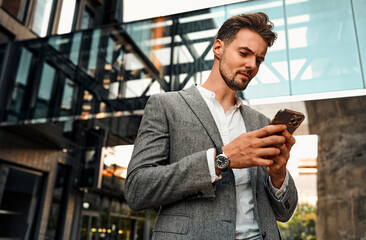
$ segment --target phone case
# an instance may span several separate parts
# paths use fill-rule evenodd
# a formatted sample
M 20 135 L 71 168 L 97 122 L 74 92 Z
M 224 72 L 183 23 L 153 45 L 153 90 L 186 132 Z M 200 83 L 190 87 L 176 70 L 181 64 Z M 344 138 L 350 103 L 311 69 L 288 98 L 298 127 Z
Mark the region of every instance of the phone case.
M 287 109 L 282 109 L 284 110 L 279 110 L 275 116 L 270 123 L 271 124 L 275 125 L 278 124 L 285 124 L 287 127 L 288 132 L 291 134 L 297 129 L 304 120 L 305 119 L 305 115 L 302 113 Z

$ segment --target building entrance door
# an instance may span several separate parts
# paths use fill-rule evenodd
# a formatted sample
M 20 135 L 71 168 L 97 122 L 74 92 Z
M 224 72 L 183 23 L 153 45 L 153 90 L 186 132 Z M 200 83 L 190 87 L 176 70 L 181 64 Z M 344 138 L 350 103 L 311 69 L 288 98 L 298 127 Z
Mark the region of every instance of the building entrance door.
M 43 189 L 44 177 L 42 172 L 35 171 L 3 163 L 0 160 L 0 235 L 0 239 L 34 239 L 37 234 L 37 226 L 39 219 L 40 205 Z
M 96 212 L 89 212 L 85 213 L 85 211 L 82 216 L 82 220 L 81 235 L 80 240 L 97 240 L 98 238 L 98 231 L 99 229 L 97 225 L 99 216 L 100 215 Z

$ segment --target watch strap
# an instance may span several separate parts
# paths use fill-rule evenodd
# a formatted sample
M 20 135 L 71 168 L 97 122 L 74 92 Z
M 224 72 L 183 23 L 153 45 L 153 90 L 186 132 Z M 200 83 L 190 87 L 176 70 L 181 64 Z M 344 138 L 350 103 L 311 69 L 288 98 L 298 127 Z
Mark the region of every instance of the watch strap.
M 217 156 L 223 153 L 222 148 L 223 147 L 216 147 L 216 156 Z

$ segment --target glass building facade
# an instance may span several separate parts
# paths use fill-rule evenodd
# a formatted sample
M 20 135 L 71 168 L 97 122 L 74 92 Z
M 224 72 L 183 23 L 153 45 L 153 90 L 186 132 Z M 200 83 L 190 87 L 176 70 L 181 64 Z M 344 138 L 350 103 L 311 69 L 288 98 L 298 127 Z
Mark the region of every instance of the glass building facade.
M 126 166 L 107 163 L 104 154 L 108 146 L 133 143 L 133 138 L 139 123 L 140 112 L 144 107 L 149 96 L 156 93 L 180 90 L 195 84 L 202 84 L 209 75 L 214 59 L 212 48 L 218 29 L 227 18 L 237 14 L 261 11 L 267 13 L 274 24 L 278 37 L 276 43 L 270 48 L 257 76 L 240 96 L 247 100 L 268 99 L 316 94 L 359 91 L 365 95 L 366 31 L 362 26 L 366 21 L 366 0 L 263 0 L 249 1 L 174 15 L 126 23 L 115 23 L 100 27 L 94 27 L 99 15 L 87 6 L 78 11 L 81 1 L 62 1 L 59 19 L 52 25 L 57 0 L 19 1 L 1 0 L 0 7 L 22 23 L 26 22 L 34 33 L 41 38 L 16 42 L 13 35 L 0 28 L 0 127 L 23 126 L 47 126 L 62 123 L 60 134 L 67 143 L 74 141 L 73 150 L 63 149 L 72 163 L 56 160 L 56 170 L 12 163 L 0 157 L 0 221 L 8 223 L 0 226 L 1 237 L 31 239 L 39 233 L 42 218 L 48 219 L 42 229 L 45 239 L 60 239 L 66 236 L 67 220 L 73 219 L 74 235 L 81 239 L 149 239 L 157 211 L 131 212 L 123 198 L 124 180 L 122 174 Z M 49 211 L 42 209 L 47 193 L 46 185 L 53 175 L 53 189 L 49 197 Z M 115 12 L 109 14 L 121 19 L 121 1 L 114 1 Z M 72 201 L 76 209 L 68 210 L 70 202 L 67 198 L 73 194 L 78 196 Z M 64 16 L 65 8 L 74 13 L 71 20 Z M 32 16 L 26 10 L 32 1 Z M 66 212 L 75 212 L 75 216 L 68 218 Z M 21 223 L 24 231 L 15 231 Z M 75 32 L 76 18 L 81 19 Z M 53 27 L 58 35 L 50 36 Z M 22 202 L 13 201 L 22 197 Z M 134 132 L 124 139 L 128 132 Z
M 12 63 L 12 68 L 3 68 L 3 84 L 7 85 L 6 96 L 7 103 L 2 111 L 2 121 L 14 121 L 30 119 L 44 119 L 56 117 L 77 116 L 88 118 L 92 114 L 112 113 L 142 109 L 147 96 L 164 91 L 180 90 L 193 84 L 205 82 L 214 61 L 211 49 L 217 31 L 225 19 L 237 14 L 260 11 L 266 12 L 274 23 L 278 38 L 275 44 L 270 48 L 257 76 L 251 83 L 242 96 L 247 100 L 328 92 L 365 89 L 365 45 L 366 31 L 362 27 L 365 18 L 361 11 L 366 10 L 366 1 L 324 0 L 320 2 L 313 0 L 257 0 L 186 13 L 76 32 L 16 43 L 15 54 L 11 54 L 7 60 Z M 91 17 L 84 12 L 82 28 L 86 28 Z M 39 7 L 46 8 L 53 1 L 44 1 Z

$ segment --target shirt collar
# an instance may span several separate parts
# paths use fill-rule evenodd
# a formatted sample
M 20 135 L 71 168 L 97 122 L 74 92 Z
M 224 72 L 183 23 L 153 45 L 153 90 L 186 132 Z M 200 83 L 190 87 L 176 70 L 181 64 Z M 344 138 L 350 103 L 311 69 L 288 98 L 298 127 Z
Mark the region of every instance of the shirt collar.
M 200 85 L 197 85 L 198 90 L 200 91 L 203 96 L 207 98 L 212 100 L 215 99 L 216 101 L 215 96 L 215 92 L 213 92 L 205 88 Z M 234 106 L 232 107 L 237 108 L 239 108 L 243 102 L 242 100 L 237 97 L 236 97 Z

